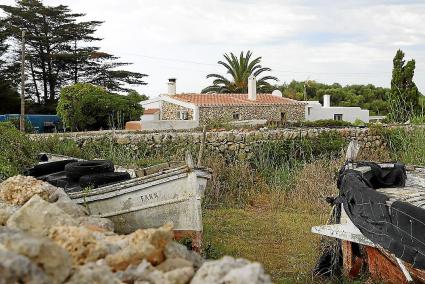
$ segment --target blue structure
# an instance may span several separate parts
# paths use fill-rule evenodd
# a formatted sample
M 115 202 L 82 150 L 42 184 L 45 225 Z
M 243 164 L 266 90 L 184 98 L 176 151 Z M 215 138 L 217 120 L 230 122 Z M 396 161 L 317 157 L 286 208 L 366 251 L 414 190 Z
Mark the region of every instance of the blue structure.
M 59 116 L 55 115 L 36 115 L 31 114 L 29 115 L 25 115 L 25 119 L 30 122 L 35 132 L 40 133 L 48 132 L 52 132 L 55 128 L 57 129 L 60 122 Z M 20 115 L 18 114 L 3 114 L 5 115 L 0 115 L 0 122 L 2 121 L 13 120 L 19 120 Z

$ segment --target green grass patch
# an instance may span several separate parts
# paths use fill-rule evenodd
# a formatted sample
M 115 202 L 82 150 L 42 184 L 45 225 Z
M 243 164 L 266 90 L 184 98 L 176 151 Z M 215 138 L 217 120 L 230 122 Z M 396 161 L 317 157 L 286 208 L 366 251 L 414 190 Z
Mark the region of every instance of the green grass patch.
M 245 258 L 263 263 L 266 270 L 272 276 L 274 283 L 305 283 L 312 282 L 311 271 L 320 253 L 320 237 L 310 232 L 312 226 L 323 224 L 328 214 L 308 213 L 289 211 L 280 211 L 270 210 L 262 211 L 243 209 L 223 209 L 204 210 L 204 244 L 206 251 L 206 256 L 212 258 L 218 258 L 224 255 L 228 255 Z

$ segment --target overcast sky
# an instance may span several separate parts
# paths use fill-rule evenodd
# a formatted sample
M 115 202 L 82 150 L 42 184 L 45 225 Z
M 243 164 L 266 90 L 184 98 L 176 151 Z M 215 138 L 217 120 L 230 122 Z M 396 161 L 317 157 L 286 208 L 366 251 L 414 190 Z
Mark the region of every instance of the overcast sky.
M 167 91 L 166 81 L 170 77 L 177 77 L 177 92 L 199 92 L 212 81 L 205 78 L 208 73 L 224 73 L 223 68 L 216 64 L 225 52 L 253 51 L 254 56 L 263 56 L 263 65 L 272 68 L 271 74 L 279 78 L 281 82 L 309 79 L 327 83 L 337 82 L 342 84 L 367 83 L 388 87 L 391 79 L 392 59 L 397 49 L 402 48 L 407 57 L 416 59 L 416 71 L 415 80 L 421 91 L 425 94 L 425 0 L 360 0 L 356 1 L 292 0 L 157 0 L 43 0 L 48 5 L 66 4 L 74 11 L 87 13 L 86 19 L 106 21 L 96 33 L 104 39 L 98 44 L 103 50 L 118 56 L 123 60 L 134 63 L 129 69 L 150 75 L 146 80 L 149 85 L 136 88 L 151 97 Z M 14 0 L 0 0 L 12 4 Z

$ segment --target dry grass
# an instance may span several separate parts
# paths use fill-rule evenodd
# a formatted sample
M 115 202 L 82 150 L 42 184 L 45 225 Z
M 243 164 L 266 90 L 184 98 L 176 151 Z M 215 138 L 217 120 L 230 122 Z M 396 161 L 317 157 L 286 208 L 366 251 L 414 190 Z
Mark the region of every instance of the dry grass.
M 325 198 L 329 196 L 335 196 L 338 194 L 338 190 L 336 186 L 337 174 L 340 168 L 343 163 L 342 159 L 329 161 L 321 159 L 308 164 L 305 164 L 303 168 L 295 175 L 292 188 L 286 195 L 284 205 L 291 208 L 316 212 L 320 209 L 320 212 L 326 212 L 330 209 L 329 205 L 325 202 Z
M 317 160 L 309 164 L 304 165 L 293 177 L 290 184 L 282 184 L 282 189 L 275 188 L 271 190 L 258 192 L 250 197 L 248 206 L 243 209 L 235 209 L 223 208 L 204 211 L 204 235 L 208 256 L 218 257 L 224 254 L 228 254 L 261 262 L 276 283 L 317 283 L 317 280 L 311 277 L 311 272 L 321 252 L 321 237 L 310 232 L 312 226 L 326 223 L 331 208 L 325 201 L 325 197 L 337 195 L 336 182 L 336 173 L 341 165 L 341 161 Z

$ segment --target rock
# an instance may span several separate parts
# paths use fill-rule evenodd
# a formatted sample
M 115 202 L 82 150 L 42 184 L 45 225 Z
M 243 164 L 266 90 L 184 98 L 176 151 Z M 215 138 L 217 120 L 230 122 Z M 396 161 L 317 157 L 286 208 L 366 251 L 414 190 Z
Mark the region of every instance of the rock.
M 190 262 L 182 258 L 171 258 L 167 259 L 155 268 L 165 273 L 173 270 L 188 267 L 193 268 L 193 264 Z
M 263 269 L 259 263 L 252 263 L 244 259 L 236 259 L 226 256 L 218 260 L 205 262 L 197 272 L 190 283 L 193 284 L 212 284 L 216 283 L 237 284 L 260 284 L 272 283 L 269 276 L 265 274 Z
M 202 257 L 200 255 L 193 251 L 189 251 L 185 246 L 179 243 L 172 241 L 174 242 L 171 242 L 165 247 L 164 252 L 166 258 L 169 259 L 181 258 L 184 259 L 193 264 L 193 265 L 196 269 L 200 267 L 203 263 L 204 261 Z
M 130 144 L 131 141 L 130 140 L 128 137 L 124 136 L 125 137 L 119 137 L 116 142 L 118 143 L 116 144 L 125 145 Z
M 114 249 L 102 240 L 106 237 L 101 233 L 94 232 L 84 227 L 66 226 L 53 227 L 48 236 L 58 245 L 65 249 L 71 255 L 74 266 L 81 265 L 103 258 L 110 252 L 114 252 Z
M 77 221 L 80 225 L 92 228 L 93 226 L 108 231 L 114 231 L 114 223 L 110 220 L 106 218 L 87 216 L 83 216 L 85 217 L 81 217 L 77 218 Z
M 59 201 L 55 202 L 56 207 L 57 206 L 61 209 L 67 214 L 73 217 L 81 217 L 86 218 L 89 214 L 88 210 L 83 206 L 79 205 L 72 201 Z
M 165 279 L 167 279 L 170 283 L 175 284 L 184 284 L 189 283 L 189 282 L 192 278 L 194 274 L 194 270 L 193 267 L 182 267 L 184 268 L 179 268 L 165 273 Z
M 124 241 L 128 244 L 117 252 L 106 257 L 106 262 L 114 271 L 125 270 L 129 265 L 134 264 L 132 265 L 138 264 L 144 259 L 155 265 L 161 263 L 164 259 L 164 249 L 168 243 L 172 240 L 173 234 L 171 225 L 166 225 L 157 229 L 140 229 L 126 236 Z M 118 237 L 106 237 L 107 241 L 111 242 L 115 242 Z
M 1 201 L 0 202 L 0 226 L 4 226 L 11 215 L 16 212 L 19 208 L 18 206 L 7 204 Z
M 72 260 L 68 253 L 63 249 L 47 238 L 36 238 L 22 232 L 4 227 L 5 228 L 0 228 L 0 242 L 4 249 L 22 255 L 26 257 L 43 269 L 49 278 L 51 283 L 62 283 L 67 278 L 71 271 L 71 266 Z
M 83 283 L 100 284 L 118 284 L 122 283 L 111 271 L 108 266 L 104 265 L 99 265 L 95 263 L 87 263 L 86 265 L 80 266 L 72 276 L 68 282 L 65 283 L 70 284 L 79 284 Z
M 150 263 L 144 260 L 138 265 L 131 265 L 124 271 L 120 271 L 115 274 L 122 282 L 127 283 L 142 283 L 146 282 L 150 284 L 171 284 L 165 276 L 164 273 L 156 269 Z
M 222 283 L 237 284 L 247 284 L 251 283 L 255 284 L 266 283 L 272 283 L 270 277 L 266 275 L 262 266 L 260 263 L 252 263 L 242 267 L 232 270 L 222 279 Z
M 53 186 L 46 182 L 41 181 L 34 178 L 33 177 L 17 175 L 9 178 L 0 184 L 0 199 L 4 200 L 7 203 L 17 205 L 22 205 L 24 204 L 35 195 L 39 195 L 43 200 L 48 200 L 50 195 L 56 191 L 56 187 Z
M 28 283 L 47 284 L 51 283 L 50 279 L 47 276 L 42 270 L 42 269 L 35 264 L 31 262 L 28 258 L 12 252 L 0 250 L 0 284 L 19 283 Z
M 53 227 L 61 225 L 79 225 L 71 216 L 67 214 L 54 203 L 47 202 L 37 195 L 35 195 L 23 206 L 12 215 L 10 217 L 7 222 L 7 226 L 11 228 L 16 228 L 37 236 L 47 236 L 50 229 Z

